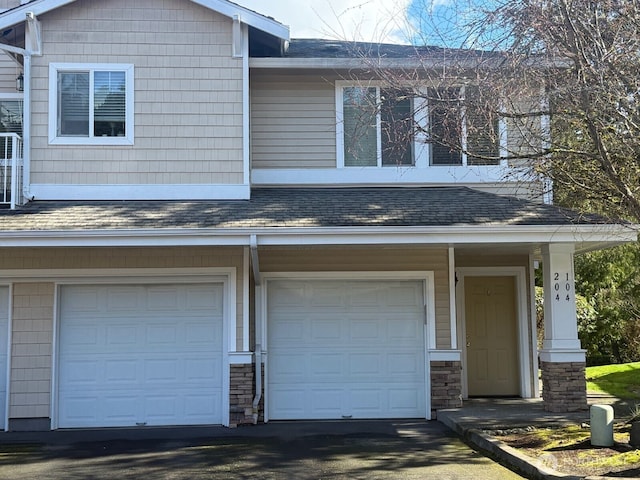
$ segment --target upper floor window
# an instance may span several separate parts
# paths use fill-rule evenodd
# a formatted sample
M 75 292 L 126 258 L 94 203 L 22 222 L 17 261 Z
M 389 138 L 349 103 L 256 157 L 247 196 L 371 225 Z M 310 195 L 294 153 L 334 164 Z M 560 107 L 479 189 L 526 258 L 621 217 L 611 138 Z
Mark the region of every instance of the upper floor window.
M 413 134 L 413 114 L 411 97 L 401 90 L 376 87 L 344 86 L 341 90 L 341 98 L 343 125 L 344 166 L 393 166 L 414 164 L 414 154 L 411 138 Z
M 500 125 L 495 109 L 489 110 L 490 106 L 481 105 L 477 89 L 472 87 L 454 88 L 429 88 L 417 94 L 405 89 L 370 86 L 360 86 L 338 81 L 336 94 L 338 158 L 338 167 L 428 166 L 498 165 L 500 161 Z
M 132 145 L 134 140 L 133 109 L 133 65 L 107 64 L 90 65 L 76 64 L 50 64 L 50 95 L 49 142 L 56 144 Z
M 477 88 L 473 87 L 428 89 L 425 104 L 428 112 L 427 137 L 431 146 L 430 153 L 430 165 L 498 165 L 500 161 L 500 127 L 495 102 L 481 97 Z

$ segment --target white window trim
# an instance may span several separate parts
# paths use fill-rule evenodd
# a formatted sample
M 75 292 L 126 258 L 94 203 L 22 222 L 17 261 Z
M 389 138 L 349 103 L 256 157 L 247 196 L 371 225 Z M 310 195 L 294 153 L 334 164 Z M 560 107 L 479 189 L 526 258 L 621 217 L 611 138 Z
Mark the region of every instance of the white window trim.
M 134 64 L 112 64 L 50 63 L 49 69 L 49 144 L 54 145 L 134 145 Z M 58 136 L 57 132 L 58 112 L 58 101 L 57 97 L 58 83 L 58 71 L 79 72 L 112 71 L 121 71 L 125 73 L 126 89 L 125 105 L 126 113 L 125 119 L 126 135 L 122 137 L 93 137 L 92 121 L 90 122 L 89 137 Z M 90 110 L 90 121 L 93 114 Z
M 362 82 L 342 80 L 337 80 L 335 84 L 336 130 L 336 154 L 337 168 L 368 170 L 375 170 L 392 166 L 382 166 L 380 116 L 378 112 L 376 121 L 377 145 L 376 166 L 346 166 L 344 154 L 344 110 L 343 93 L 345 88 L 351 87 L 376 88 L 376 101 L 380 103 L 380 88 L 383 86 L 381 82 L 375 81 Z M 490 167 L 494 168 L 508 165 L 503 157 L 497 165 L 468 165 L 466 151 L 466 113 L 463 109 L 461 118 L 462 124 L 462 144 L 461 165 L 432 165 L 431 160 L 432 151 L 431 144 L 425 143 L 423 134 L 418 133 L 413 143 L 414 161 L 414 166 L 405 165 L 394 167 L 398 169 L 433 168 L 471 168 L 475 170 L 481 170 Z M 418 105 L 412 103 L 414 114 L 414 120 L 424 131 L 428 131 L 429 125 L 429 107 L 425 96 Z M 502 158 L 507 149 L 507 140 L 506 136 L 507 128 L 505 120 L 501 118 L 499 122 L 499 151 Z M 464 98 L 465 92 L 464 86 L 460 86 L 461 98 Z M 415 112 L 424 112 L 417 116 Z M 411 101 L 416 103 L 416 98 Z

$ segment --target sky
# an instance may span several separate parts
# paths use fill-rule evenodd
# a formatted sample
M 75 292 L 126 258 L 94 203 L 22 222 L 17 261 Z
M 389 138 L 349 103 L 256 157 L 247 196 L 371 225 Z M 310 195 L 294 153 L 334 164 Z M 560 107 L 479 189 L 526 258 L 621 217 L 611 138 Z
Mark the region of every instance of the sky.
M 284 24 L 290 26 L 291 38 L 322 38 L 346 40 L 357 40 L 379 42 L 406 43 L 408 37 L 405 16 L 413 0 L 233 0 L 234 2 L 264 15 L 272 17 Z
M 355 40 L 379 43 L 392 43 L 457 47 L 463 46 L 478 48 L 477 39 L 464 34 L 467 30 L 464 25 L 483 8 L 490 8 L 495 4 L 495 0 L 231 0 L 239 4 L 264 15 L 269 16 L 290 27 L 291 38 L 322 38 L 351 41 Z

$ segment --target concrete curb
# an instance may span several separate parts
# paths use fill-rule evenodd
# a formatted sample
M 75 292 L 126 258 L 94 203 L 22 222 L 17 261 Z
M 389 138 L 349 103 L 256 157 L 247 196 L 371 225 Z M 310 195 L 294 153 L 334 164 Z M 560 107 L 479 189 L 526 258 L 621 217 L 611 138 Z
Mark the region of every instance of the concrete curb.
M 517 449 L 509 446 L 503 442 L 488 435 L 475 428 L 467 428 L 457 423 L 447 416 L 438 420 L 462 437 L 469 445 L 487 454 L 495 459 L 499 462 L 510 467 L 530 479 L 540 480 L 616 480 L 620 477 L 592 476 L 585 477 L 561 473 L 547 466 L 541 461 L 524 454 Z

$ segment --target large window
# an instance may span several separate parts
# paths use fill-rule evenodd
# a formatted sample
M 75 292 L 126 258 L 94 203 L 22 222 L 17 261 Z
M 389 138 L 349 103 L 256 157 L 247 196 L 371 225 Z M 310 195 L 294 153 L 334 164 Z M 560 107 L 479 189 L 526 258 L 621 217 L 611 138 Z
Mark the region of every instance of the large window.
M 489 99 L 481 97 L 477 88 L 471 86 L 463 88 L 449 88 L 429 89 L 427 99 L 429 114 L 429 124 L 428 128 L 431 147 L 430 161 L 431 165 L 499 165 L 500 145 L 499 120 L 495 103 Z
M 50 64 L 50 143 L 63 144 L 109 144 L 120 145 L 133 144 L 133 65 L 102 65 Z
M 344 166 L 393 166 L 414 164 L 412 139 L 414 130 L 413 125 L 412 98 L 400 90 L 371 87 L 347 86 L 342 89 L 342 103 L 344 159 Z
M 481 99 L 475 87 L 453 88 L 428 88 L 416 95 L 402 89 L 373 86 L 356 86 L 339 82 L 337 90 L 338 134 L 338 163 L 339 167 L 434 166 L 475 166 L 500 164 L 500 132 L 497 111 L 487 99 Z

